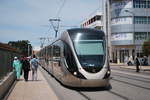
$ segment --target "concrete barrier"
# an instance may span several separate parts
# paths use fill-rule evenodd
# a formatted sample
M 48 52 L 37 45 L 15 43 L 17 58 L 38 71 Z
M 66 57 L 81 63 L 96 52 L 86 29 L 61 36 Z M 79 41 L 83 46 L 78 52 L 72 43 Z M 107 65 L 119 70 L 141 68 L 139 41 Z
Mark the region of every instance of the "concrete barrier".
M 15 72 L 13 71 L 14 72 L 10 72 L 0 83 L 0 100 L 3 100 L 6 95 L 7 93 L 8 95 L 9 90 L 14 82 L 15 80 Z

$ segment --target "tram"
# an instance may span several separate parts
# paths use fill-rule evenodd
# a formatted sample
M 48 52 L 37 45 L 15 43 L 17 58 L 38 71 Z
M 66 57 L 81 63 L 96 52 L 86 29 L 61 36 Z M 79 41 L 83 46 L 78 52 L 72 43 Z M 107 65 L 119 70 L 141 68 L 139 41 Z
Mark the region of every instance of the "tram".
M 37 55 L 39 57 L 40 63 L 47 71 L 63 84 L 68 86 L 77 87 L 104 87 L 109 86 L 110 68 L 109 64 L 108 55 L 107 40 L 104 32 L 96 29 L 86 28 L 75 28 L 73 29 L 69 29 L 62 33 L 50 44 L 38 52 Z

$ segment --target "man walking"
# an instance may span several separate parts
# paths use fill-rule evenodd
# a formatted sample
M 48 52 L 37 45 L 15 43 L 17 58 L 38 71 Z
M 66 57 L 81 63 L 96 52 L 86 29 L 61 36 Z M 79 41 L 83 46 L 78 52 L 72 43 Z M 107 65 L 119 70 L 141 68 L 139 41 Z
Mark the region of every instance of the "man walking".
M 136 62 L 136 72 L 139 72 L 141 70 L 139 68 L 140 62 L 137 56 L 135 60 Z
M 32 80 L 37 80 L 37 75 L 38 63 L 39 62 L 35 55 L 33 55 L 33 57 L 30 62 L 32 69 Z

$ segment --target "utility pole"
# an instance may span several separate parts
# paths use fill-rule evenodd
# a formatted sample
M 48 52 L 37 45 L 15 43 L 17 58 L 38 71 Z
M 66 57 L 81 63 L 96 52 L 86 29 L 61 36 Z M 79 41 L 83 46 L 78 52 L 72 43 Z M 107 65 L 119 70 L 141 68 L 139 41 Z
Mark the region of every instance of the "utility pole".
M 55 32 L 55 37 L 56 39 L 57 35 L 59 28 L 59 22 L 62 20 L 58 19 L 49 19 L 49 21 L 50 21 L 53 28 Z M 57 25 L 54 26 L 54 21 L 57 22 Z
M 51 38 L 49 37 L 40 37 L 41 47 L 42 49 L 44 46 L 44 45 L 46 38 L 49 44 Z

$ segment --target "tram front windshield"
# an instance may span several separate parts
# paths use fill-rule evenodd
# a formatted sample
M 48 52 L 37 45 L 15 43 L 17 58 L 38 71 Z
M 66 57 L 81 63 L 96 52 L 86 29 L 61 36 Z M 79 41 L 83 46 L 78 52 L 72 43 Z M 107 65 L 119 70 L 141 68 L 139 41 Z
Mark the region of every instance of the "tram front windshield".
M 78 41 L 74 41 L 76 51 L 78 55 L 104 55 L 103 40 L 82 40 Z
M 74 45 L 78 58 L 81 65 L 86 71 L 91 72 L 98 72 L 102 67 L 104 63 L 105 50 L 103 49 L 105 49 L 104 44 L 104 40 L 95 40 L 91 39 L 93 40 L 76 40 L 72 41 L 74 42 Z M 94 68 L 95 68 L 95 70 L 91 69 Z

